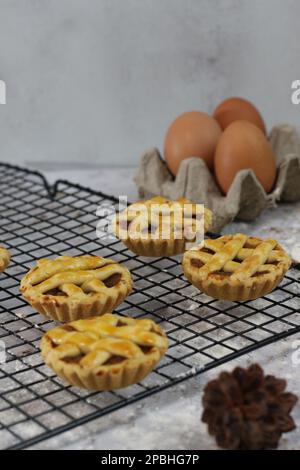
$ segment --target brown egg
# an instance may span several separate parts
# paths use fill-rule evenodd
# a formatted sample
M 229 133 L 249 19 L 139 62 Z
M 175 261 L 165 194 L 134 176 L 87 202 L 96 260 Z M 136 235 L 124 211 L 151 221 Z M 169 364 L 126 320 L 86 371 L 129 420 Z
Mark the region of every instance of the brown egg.
M 270 145 L 265 136 L 260 129 L 251 123 L 244 121 L 235 121 L 225 129 L 221 137 L 217 146 L 214 163 L 216 179 L 223 193 L 227 193 L 233 181 L 235 176 L 240 170 L 247 169 L 252 169 L 258 179 L 267 193 L 271 190 L 274 184 L 276 176 L 275 156 Z
M 231 123 L 237 120 L 243 120 L 248 121 L 252 123 L 262 130 L 262 132 L 266 133 L 266 128 L 262 116 L 252 103 L 242 98 L 233 97 L 227 99 L 220 103 L 214 111 L 213 116 L 218 122 L 223 130 L 227 128 Z
M 166 135 L 164 145 L 164 155 L 168 166 L 173 175 L 176 175 L 181 162 L 185 159 L 191 157 L 200 157 L 205 161 L 209 169 L 213 170 L 213 161 L 215 149 L 222 132 L 220 126 L 212 117 L 205 113 L 194 111 L 184 113 L 175 119 L 169 128 Z

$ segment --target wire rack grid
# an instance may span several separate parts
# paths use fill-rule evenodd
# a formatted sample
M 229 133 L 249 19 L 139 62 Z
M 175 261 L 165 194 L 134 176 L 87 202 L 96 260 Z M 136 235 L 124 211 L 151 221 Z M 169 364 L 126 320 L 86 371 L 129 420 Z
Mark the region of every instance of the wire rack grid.
M 0 447 L 14 449 L 27 447 L 157 392 L 244 354 L 300 331 L 300 267 L 294 265 L 277 289 L 264 298 L 242 303 L 215 300 L 198 291 L 183 278 L 179 257 L 155 259 L 136 256 L 116 239 L 96 238 L 96 225 L 101 236 L 109 216 L 117 207 L 117 199 L 60 179 L 52 188 L 40 173 L 0 163 L 0 209 L 1 215 L 0 242 L 10 250 L 12 257 L 10 265 L 0 279 Z M 155 370 L 141 383 L 118 391 L 97 393 L 68 386 L 44 364 L 39 351 L 39 345 L 42 335 L 55 324 L 38 314 L 23 300 L 19 292 L 20 279 L 36 259 L 66 254 L 73 256 L 87 253 L 110 257 L 126 265 L 134 276 L 135 290 L 119 307 L 117 311 L 137 318 L 146 316 L 157 321 L 168 334 L 170 345 L 168 352 Z M 96 212 L 101 204 L 102 211 Z

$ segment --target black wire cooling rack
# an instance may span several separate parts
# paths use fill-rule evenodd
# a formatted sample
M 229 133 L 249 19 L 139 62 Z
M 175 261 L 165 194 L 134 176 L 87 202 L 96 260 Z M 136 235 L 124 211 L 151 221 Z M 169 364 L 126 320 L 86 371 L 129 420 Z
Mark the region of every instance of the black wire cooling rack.
M 123 244 L 115 239 L 109 241 L 96 237 L 96 225 L 101 235 L 109 215 L 117 206 L 117 199 L 66 181 L 58 181 L 52 188 L 40 173 L 5 164 L 0 164 L 0 209 L 1 215 L 0 242 L 10 250 L 12 255 L 11 264 L 0 277 L 0 448 L 24 448 L 138 400 L 258 348 L 300 331 L 300 267 L 296 266 L 290 270 L 279 287 L 269 295 L 255 301 L 241 303 L 215 300 L 199 292 L 184 279 L 178 257 L 157 259 L 141 258 L 128 251 Z M 135 279 L 135 292 L 116 310 L 134 317 L 149 317 L 160 323 L 167 333 L 170 341 L 169 350 L 157 368 L 141 383 L 119 391 L 98 393 L 67 386 L 45 366 L 39 352 L 39 342 L 44 332 L 53 327 L 53 323 L 35 312 L 22 298 L 19 292 L 20 279 L 37 258 L 61 255 L 79 255 L 87 253 L 110 257 L 127 265 Z M 102 210 L 95 214 L 101 204 Z

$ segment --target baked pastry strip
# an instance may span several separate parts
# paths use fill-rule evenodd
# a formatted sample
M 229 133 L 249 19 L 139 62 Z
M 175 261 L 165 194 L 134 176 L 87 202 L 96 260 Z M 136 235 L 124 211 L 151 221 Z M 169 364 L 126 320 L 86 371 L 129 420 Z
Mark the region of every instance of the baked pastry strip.
M 37 261 L 37 265 L 28 272 L 21 281 L 21 291 L 25 299 L 40 313 L 55 320 L 65 322 L 96 315 L 101 315 L 113 309 L 123 301 L 131 293 L 133 284 L 131 276 L 127 268 L 111 260 L 95 256 L 82 256 L 76 257 L 62 256 L 54 260 L 44 259 Z
M 201 204 L 192 203 L 187 199 L 181 198 L 176 201 L 172 201 L 160 196 L 148 200 L 136 202 L 117 215 L 113 223 L 113 230 L 117 237 L 132 251 L 142 256 L 156 257 L 171 256 L 184 252 L 188 242 L 192 243 L 195 240 L 196 234 L 206 233 L 210 228 L 212 221 L 212 213 Z
M 0 247 L 0 272 L 2 272 L 6 269 L 10 262 L 10 255 L 9 251 L 5 248 L 4 247 Z
M 215 240 L 209 239 L 204 241 L 197 247 L 191 249 L 184 254 L 182 263 L 185 277 L 194 285 L 211 297 L 235 301 L 243 301 L 255 299 L 271 292 L 281 281 L 284 275 L 291 265 L 291 259 L 277 241 L 272 239 L 263 239 L 256 237 L 249 237 L 243 234 L 225 235 Z
M 48 331 L 41 340 L 41 353 L 47 365 L 53 369 L 56 374 L 72 385 L 101 391 L 122 388 L 140 381 L 155 367 L 168 348 L 168 340 L 162 329 L 153 321 L 149 319 L 135 319 L 114 314 L 107 313 L 100 317 L 93 317 L 89 319 L 75 321 Z

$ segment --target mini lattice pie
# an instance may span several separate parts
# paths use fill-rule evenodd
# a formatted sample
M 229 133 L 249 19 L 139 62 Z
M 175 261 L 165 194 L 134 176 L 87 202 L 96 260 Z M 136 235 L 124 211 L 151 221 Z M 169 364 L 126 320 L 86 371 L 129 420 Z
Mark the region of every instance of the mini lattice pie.
M 56 374 L 71 384 L 80 387 L 102 391 L 121 388 L 141 381 L 157 364 L 168 348 L 168 341 L 166 335 L 156 323 L 149 319 L 136 320 L 132 318 L 124 317 L 114 314 L 108 313 L 100 317 L 95 317 L 88 319 L 75 321 L 48 331 L 44 336 L 41 343 L 41 352 L 46 364 L 54 370 Z
M 132 278 L 127 268 L 111 260 L 96 256 L 80 256 L 76 257 L 62 256 L 54 260 L 42 259 L 37 262 L 37 266 L 31 269 L 21 281 L 21 291 L 25 299 L 39 312 L 50 318 L 64 322 L 106 313 L 119 305 L 132 290 Z
M 291 264 L 291 259 L 276 240 L 251 237 L 241 234 L 223 236 L 217 239 L 206 239 L 200 246 L 187 251 L 183 258 L 183 268 L 185 276 L 191 283 L 210 296 L 219 299 L 225 299 L 233 301 L 244 301 L 260 297 L 272 291 L 280 282 Z
M 0 247 L 0 272 L 3 272 L 9 264 L 10 260 L 10 254 L 8 250 L 3 247 Z
M 113 230 L 117 237 L 122 240 L 127 247 L 133 252 L 143 256 L 159 257 L 164 256 L 170 256 L 185 252 L 188 243 L 193 243 L 198 240 L 201 241 L 205 232 L 210 228 L 212 220 L 212 213 L 201 204 L 192 203 L 184 197 L 175 201 L 171 201 L 163 197 L 158 196 L 146 201 L 139 201 L 129 206 L 117 215 L 113 223 Z

